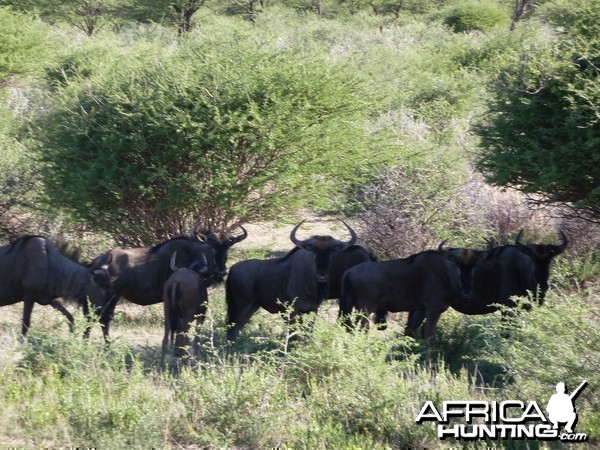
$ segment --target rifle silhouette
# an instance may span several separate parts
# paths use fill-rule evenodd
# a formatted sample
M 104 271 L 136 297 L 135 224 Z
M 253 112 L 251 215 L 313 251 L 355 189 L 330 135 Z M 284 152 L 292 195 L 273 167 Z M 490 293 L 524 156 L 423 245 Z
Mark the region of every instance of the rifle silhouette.
M 587 380 L 585 380 L 570 394 L 569 395 L 570 399 L 573 400 L 587 384 L 588 383 Z

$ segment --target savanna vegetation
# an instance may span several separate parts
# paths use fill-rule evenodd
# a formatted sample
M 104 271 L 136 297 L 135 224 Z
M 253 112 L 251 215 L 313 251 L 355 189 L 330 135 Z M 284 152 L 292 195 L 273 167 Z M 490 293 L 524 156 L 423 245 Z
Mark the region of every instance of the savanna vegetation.
M 439 441 L 433 426 L 414 422 L 425 400 L 535 400 L 544 406 L 559 380 L 571 389 L 585 379 L 589 384 L 577 401 L 578 431 L 587 433 L 589 447 L 600 443 L 600 249 L 600 28 L 600 3 L 594 0 L 416 0 L 394 1 L 225 0 L 23 1 L 0 0 L 0 228 L 4 243 L 24 234 L 43 234 L 78 248 L 87 260 L 114 246 L 151 245 L 196 226 L 231 230 L 239 224 L 269 222 L 272 231 L 308 215 L 331 221 L 348 220 L 380 259 L 404 257 L 448 240 L 452 246 L 484 247 L 486 242 L 509 243 L 520 228 L 533 242 L 554 241 L 559 228 L 569 236 L 570 248 L 553 262 L 550 291 L 544 304 L 501 321 L 499 314 L 465 316 L 451 310 L 443 314 L 434 346 L 402 336 L 405 315 L 393 319 L 388 330 L 349 334 L 336 322 L 337 306 L 324 303 L 311 332 L 286 328 L 280 317 L 257 313 L 231 352 L 226 351 L 224 291 L 220 285 L 209 292 L 210 316 L 201 330 L 201 356 L 183 361 L 160 362 L 162 307 L 119 306 L 112 343 L 105 345 L 97 328 L 88 341 L 80 338 L 87 319 L 78 314 L 78 332 L 69 334 L 64 318 L 49 308 L 36 307 L 26 343 L 18 339 L 21 306 L 0 307 L 0 412 L 3 424 L 0 443 L 12 447 L 103 447 L 380 448 L 481 446 L 476 442 Z M 268 255 L 274 248 L 247 240 L 232 250 L 231 261 Z M 561 448 L 561 442 L 503 441 L 510 448 Z

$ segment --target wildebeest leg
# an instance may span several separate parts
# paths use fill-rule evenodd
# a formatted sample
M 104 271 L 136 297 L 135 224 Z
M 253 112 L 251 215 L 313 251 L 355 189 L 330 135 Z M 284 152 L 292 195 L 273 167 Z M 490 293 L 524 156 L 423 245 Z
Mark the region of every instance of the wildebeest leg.
M 360 307 L 356 308 L 359 315 L 357 319 L 357 327 L 363 330 L 369 330 L 370 326 L 370 322 L 369 320 L 371 313 L 371 312 L 368 308 L 364 307 Z
M 89 338 L 89 337 L 91 330 L 90 318 L 89 301 L 87 297 L 83 297 L 85 298 L 79 299 L 79 302 L 82 308 L 82 312 L 86 320 L 86 325 L 83 336 L 85 339 Z
M 438 311 L 432 311 L 428 310 L 426 313 L 426 320 L 424 326 L 424 337 L 427 341 L 427 346 L 429 347 L 435 342 L 436 338 L 436 327 L 439 320 L 441 316 L 442 312 Z
M 306 330 L 310 332 L 314 329 L 315 317 L 307 315 L 313 312 L 316 312 L 316 310 L 301 311 L 295 310 L 286 319 L 290 335 L 289 340 L 290 342 L 294 341 L 298 339 L 299 332 Z M 302 324 L 301 329 L 295 324 Z
M 387 316 L 388 312 L 389 311 L 380 309 L 375 312 L 375 324 L 377 329 L 379 330 L 383 330 L 387 329 Z
M 230 341 L 235 341 L 238 335 L 241 330 L 247 323 L 250 319 L 253 314 L 258 310 L 259 306 L 257 303 L 253 303 L 248 305 L 240 312 L 236 310 L 235 313 L 232 314 L 230 309 L 230 316 L 228 319 L 228 324 L 229 328 L 227 331 L 227 339 Z
M 207 309 L 207 306 L 204 302 L 199 308 L 199 312 L 196 316 L 196 324 L 194 332 L 194 335 L 192 343 L 192 350 L 193 356 L 197 357 L 199 354 L 199 347 L 200 341 L 199 334 L 199 330 L 205 321 Z
M 116 295 L 112 295 L 109 299 L 106 305 L 99 311 L 100 317 L 99 321 L 102 327 L 102 330 L 105 341 L 108 341 L 109 337 L 109 331 L 110 323 L 114 317 L 114 313 L 119 297 Z
M 421 309 L 422 310 L 414 310 L 409 312 L 409 313 L 405 330 L 405 335 L 410 337 L 417 338 L 417 331 L 425 319 L 426 311 Z
M 66 317 L 69 322 L 69 328 L 71 332 L 74 332 L 74 318 L 70 312 L 65 308 L 59 300 L 53 299 L 50 304 L 53 308 L 60 312 Z
M 35 301 L 29 298 L 24 298 L 24 304 L 22 324 L 22 335 L 24 338 L 30 326 L 31 316 L 33 308 Z

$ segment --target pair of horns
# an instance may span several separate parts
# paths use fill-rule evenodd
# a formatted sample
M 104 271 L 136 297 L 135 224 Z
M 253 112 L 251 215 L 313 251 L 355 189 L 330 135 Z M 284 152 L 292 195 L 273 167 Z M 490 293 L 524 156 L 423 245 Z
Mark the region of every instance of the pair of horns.
M 205 234 L 199 232 L 199 227 L 195 226 L 190 233 L 193 238 L 201 242 L 205 242 L 209 239 L 208 238 Z M 242 234 L 237 236 L 232 239 L 233 243 L 237 243 L 247 238 L 248 234 L 247 230 L 240 224 L 239 226 L 242 230 Z
M 568 240 L 563 230 L 559 231 L 561 239 L 561 243 L 558 247 L 561 252 L 562 252 L 567 248 L 568 244 Z M 523 245 L 520 241 L 521 238 L 524 230 L 522 228 L 518 233 L 515 239 L 515 245 L 518 247 Z
M 302 220 L 298 225 L 296 225 L 293 229 L 290 235 L 290 239 L 296 246 L 301 247 L 307 241 L 305 240 L 303 241 L 296 238 L 296 233 L 299 228 L 306 220 Z M 357 240 L 357 236 L 355 232 L 345 221 L 341 222 L 346 226 L 351 236 L 349 241 L 345 242 L 340 241 L 348 247 L 354 244 Z

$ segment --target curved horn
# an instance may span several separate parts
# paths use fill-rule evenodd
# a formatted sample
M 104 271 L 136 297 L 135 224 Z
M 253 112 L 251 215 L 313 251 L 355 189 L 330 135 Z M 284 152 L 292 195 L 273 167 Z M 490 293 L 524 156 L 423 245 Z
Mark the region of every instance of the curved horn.
M 567 238 L 564 232 L 561 229 L 560 233 L 561 239 L 561 243 L 559 247 L 559 249 L 561 253 L 565 251 L 569 243 Z
M 174 251 L 170 261 L 170 267 L 173 272 L 177 271 L 179 269 L 176 265 L 176 261 L 177 251 Z
M 439 243 L 438 250 L 439 252 L 443 252 L 445 250 L 443 249 L 444 245 L 448 242 L 448 239 L 443 240 L 440 244 Z
M 346 244 L 345 242 L 346 247 L 350 247 L 350 246 L 354 245 L 357 240 L 357 236 L 354 230 L 344 221 L 342 221 L 342 222 L 347 228 L 350 233 L 351 237 L 349 241 Z
M 302 220 L 299 224 L 294 227 L 290 235 L 290 238 L 292 242 L 293 243 L 297 246 L 300 247 L 302 246 L 304 241 L 301 241 L 296 238 L 296 232 L 301 225 L 306 221 L 304 220 Z
M 523 245 L 523 244 L 520 243 L 520 239 L 523 233 L 523 229 L 520 229 L 515 239 L 515 245 L 519 247 Z
M 234 238 L 234 242 L 237 243 L 241 242 L 242 241 L 247 238 L 248 234 L 247 230 L 240 224 L 239 227 L 242 229 L 243 233 L 243 234 Z
M 191 232 L 191 236 L 195 239 L 201 242 L 206 242 L 207 238 L 207 236 L 199 232 L 199 226 L 196 225 L 192 230 Z

